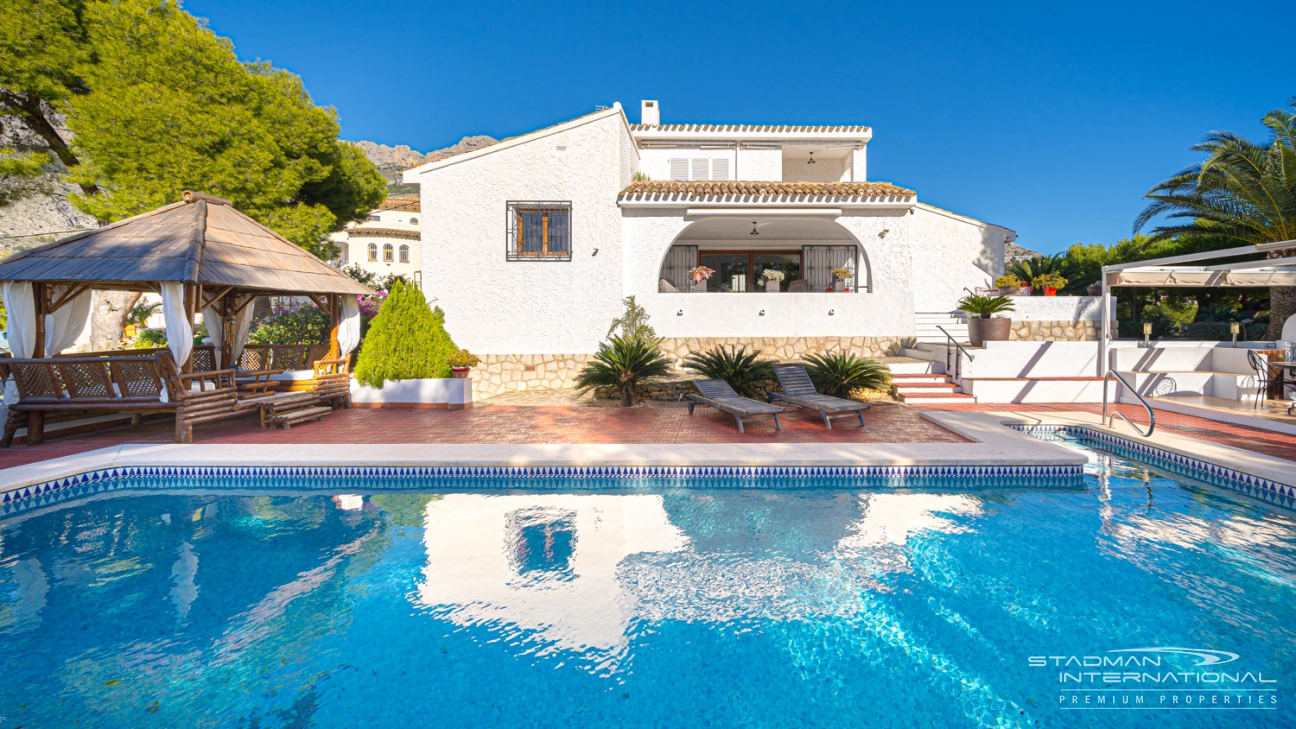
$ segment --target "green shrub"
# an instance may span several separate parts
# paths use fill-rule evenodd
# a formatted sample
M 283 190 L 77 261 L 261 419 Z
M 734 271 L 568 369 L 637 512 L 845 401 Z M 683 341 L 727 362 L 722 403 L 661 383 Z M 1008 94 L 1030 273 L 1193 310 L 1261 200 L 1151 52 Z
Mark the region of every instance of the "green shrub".
M 388 381 L 429 378 L 445 378 L 451 375 L 448 358 L 458 350 L 444 326 L 444 313 L 440 308 L 430 309 L 420 289 L 410 284 L 395 282 L 385 302 L 372 322 L 354 370 L 358 382 L 378 388 Z
M 1007 296 L 970 295 L 963 298 L 958 304 L 959 309 L 973 316 L 980 318 L 990 318 L 995 314 L 1015 310 L 1015 305 L 1011 298 Z
M 612 387 L 621 395 L 623 403 L 627 407 L 635 404 L 638 398 L 637 387 L 649 380 L 669 374 L 670 361 L 663 353 L 655 340 L 614 336 L 606 343 L 600 344 L 599 350 L 580 372 L 575 381 L 578 390 L 600 387 Z
M 144 349 L 161 348 L 167 346 L 167 339 L 164 331 L 144 329 L 140 331 L 134 343 L 134 349 Z
M 328 343 L 332 327 L 331 319 L 324 311 L 311 304 L 292 310 L 284 310 L 269 317 L 249 334 L 249 344 L 272 344 L 305 345 Z
M 756 353 L 747 353 L 745 347 L 730 348 L 718 346 L 706 352 L 690 354 L 684 361 L 684 367 L 710 379 L 723 380 L 737 391 L 749 397 L 757 397 L 762 393 L 758 385 L 775 379 L 772 360 L 761 360 Z
M 889 386 L 889 370 L 875 360 L 859 358 L 856 354 L 842 353 L 810 354 L 803 356 L 807 372 L 818 390 L 824 394 L 843 398 L 848 397 L 851 391 L 857 389 L 883 389 Z

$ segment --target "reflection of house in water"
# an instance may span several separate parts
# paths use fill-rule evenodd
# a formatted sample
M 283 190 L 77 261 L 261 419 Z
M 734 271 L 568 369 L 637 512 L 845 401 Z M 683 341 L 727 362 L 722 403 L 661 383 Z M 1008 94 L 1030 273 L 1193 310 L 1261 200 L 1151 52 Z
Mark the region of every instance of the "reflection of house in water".
M 959 532 L 967 527 L 937 514 L 970 515 L 981 513 L 977 499 L 966 495 L 824 492 L 692 492 L 657 495 L 509 495 L 453 494 L 428 505 L 424 539 L 429 558 L 417 599 L 446 619 L 463 626 L 481 626 L 541 654 L 557 649 L 580 653 L 599 671 L 613 667 L 627 648 L 631 620 L 695 620 L 714 622 L 742 619 L 785 620 L 825 614 L 850 615 L 861 609 L 861 591 L 878 590 L 877 573 L 908 569 L 902 551 L 907 540 L 922 531 Z
M 454 494 L 428 504 L 424 539 L 429 556 L 418 598 L 425 606 L 441 608 L 444 617 L 461 625 L 486 624 L 520 640 L 538 640 L 541 652 L 551 648 L 575 651 L 594 659 L 613 659 L 625 649 L 626 630 L 636 610 L 617 582 L 617 566 L 629 555 L 645 552 L 667 552 L 683 549 L 686 541 L 682 533 L 668 521 L 660 495 L 486 495 Z

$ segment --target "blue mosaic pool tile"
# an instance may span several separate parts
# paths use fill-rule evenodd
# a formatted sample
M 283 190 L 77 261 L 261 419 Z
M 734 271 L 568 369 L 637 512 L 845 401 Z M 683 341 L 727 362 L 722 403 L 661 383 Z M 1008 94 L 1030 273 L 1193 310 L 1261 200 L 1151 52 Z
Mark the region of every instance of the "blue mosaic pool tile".
M 1176 473 L 1288 508 L 1296 508 L 1296 490 L 1291 486 L 1192 457 L 1171 452 L 1146 443 L 1082 426 L 1058 425 L 1009 425 L 1013 429 L 1047 440 L 1062 436 L 1071 436 L 1086 445 L 1096 445 L 1125 456 L 1148 462 Z
M 373 489 L 375 480 L 387 481 L 379 489 L 402 488 L 390 482 L 404 482 L 410 488 L 425 488 L 428 480 L 468 482 L 456 486 L 479 489 L 507 489 L 524 487 L 517 481 L 526 480 L 525 488 L 557 488 L 587 490 L 637 488 L 645 480 L 666 481 L 650 485 L 678 488 L 780 488 L 823 487 L 823 479 L 849 479 L 875 482 L 849 484 L 853 486 L 877 485 L 889 488 L 916 488 L 939 487 L 979 488 L 1000 486 L 1077 485 L 1083 475 L 1083 466 L 963 466 L 793 466 L 627 466 L 351 467 L 286 466 L 260 467 L 179 467 L 165 466 L 120 467 L 84 473 L 4 493 L 0 517 L 69 499 L 127 489 L 158 490 L 175 487 L 175 479 L 199 480 L 203 483 L 185 486 L 215 489 L 281 488 L 336 491 Z M 294 480 L 285 486 L 283 479 Z

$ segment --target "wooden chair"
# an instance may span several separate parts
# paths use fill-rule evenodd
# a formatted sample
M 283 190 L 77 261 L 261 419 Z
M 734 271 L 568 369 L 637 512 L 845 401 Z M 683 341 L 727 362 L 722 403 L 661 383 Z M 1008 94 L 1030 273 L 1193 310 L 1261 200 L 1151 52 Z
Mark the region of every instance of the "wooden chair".
M 703 404 L 734 416 L 740 433 L 744 433 L 744 420 L 751 421 L 773 419 L 776 429 L 782 428 L 777 414 L 785 412 L 784 408 L 740 396 L 725 380 L 697 379 L 692 381 L 701 394 L 689 394 L 685 397 L 689 400 L 688 411 L 692 415 L 696 404 Z
M 659 293 L 680 293 L 679 289 L 673 285 L 673 283 L 667 279 L 663 278 L 659 280 Z
M 799 279 L 790 282 L 788 286 L 787 293 L 804 293 L 809 292 L 809 283 L 803 279 Z
M 871 408 L 868 404 L 818 393 L 803 364 L 774 364 L 775 373 L 784 392 L 770 393 L 769 398 L 773 401 L 782 401 L 800 407 L 819 411 L 827 429 L 831 429 L 831 417 L 848 417 L 852 414 L 857 415 L 860 426 L 865 426 L 863 411 Z

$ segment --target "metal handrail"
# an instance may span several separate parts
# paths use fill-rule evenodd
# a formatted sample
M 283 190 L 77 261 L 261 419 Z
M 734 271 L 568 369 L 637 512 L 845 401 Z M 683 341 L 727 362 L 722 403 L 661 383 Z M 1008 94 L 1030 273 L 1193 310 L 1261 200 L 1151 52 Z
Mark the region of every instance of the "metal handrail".
M 1109 369 L 1103 379 L 1103 399 L 1102 422 L 1106 427 L 1111 427 L 1115 418 L 1119 417 L 1127 423 L 1138 433 L 1143 437 L 1147 438 L 1151 436 L 1156 426 L 1154 410 L 1143 396 L 1120 375 L 1114 370 Z M 1107 383 L 1111 377 L 1115 377 L 1121 384 L 1135 396 L 1148 412 L 1150 422 L 1146 434 L 1132 421 L 1122 413 L 1116 410 L 1108 417 L 1108 396 Z
M 974 361 L 974 356 L 965 349 L 940 325 L 936 325 L 936 328 L 946 335 L 948 342 L 953 344 L 957 349 L 968 357 L 969 361 Z M 961 359 L 956 354 L 954 364 L 954 379 L 961 383 Z M 950 368 L 950 350 L 947 343 L 947 354 L 946 358 L 947 374 Z

